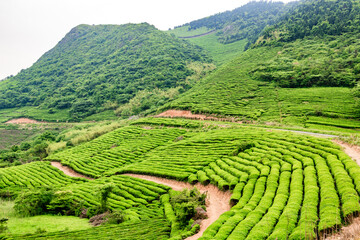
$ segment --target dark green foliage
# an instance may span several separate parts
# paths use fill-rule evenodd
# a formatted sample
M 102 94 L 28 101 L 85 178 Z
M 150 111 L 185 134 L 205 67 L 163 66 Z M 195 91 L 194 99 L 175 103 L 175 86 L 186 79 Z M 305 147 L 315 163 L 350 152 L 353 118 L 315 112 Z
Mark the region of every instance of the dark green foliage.
M 83 207 L 80 201 L 75 201 L 75 197 L 72 191 L 56 191 L 53 196 L 51 200 L 47 206 L 47 212 L 55 214 L 69 215 L 73 215 L 78 216 Z
M 282 41 L 291 41 L 308 36 L 341 35 L 339 34 L 350 32 L 359 32 L 360 14 L 360 8 L 358 1 L 350 0 L 338 0 L 334 1 L 330 0 L 322 0 L 318 1 L 310 0 L 304 0 L 295 8 L 283 16 L 281 21 L 280 21 L 272 27 L 264 31 L 264 38 L 276 39 Z
M 115 185 L 111 183 L 107 183 L 107 184 L 101 186 L 99 190 L 100 200 L 100 212 L 105 212 L 108 208 L 107 204 L 110 193 L 112 192 L 115 186 Z
M 14 209 L 20 214 L 24 216 L 31 216 L 40 215 L 46 213 L 47 209 L 47 206 L 50 202 L 54 194 L 54 191 L 49 189 L 41 188 L 42 189 L 24 191 L 19 194 L 15 200 L 15 202 Z
M 281 50 L 269 61 L 260 64 L 249 72 L 257 80 L 275 82 L 281 87 L 289 87 L 293 88 L 300 87 L 325 86 L 330 86 L 353 87 L 360 79 L 360 74 L 357 70 L 357 65 L 360 64 L 360 57 L 358 54 L 360 47 L 359 34 L 355 34 L 351 33 L 336 37 L 330 36 L 319 38 L 318 37 L 301 39 L 291 43 L 285 44 Z
M 71 120 L 79 120 L 98 111 L 104 110 L 103 105 L 109 101 L 119 105 L 129 102 L 140 90 L 167 89 L 178 87 L 188 88 L 188 83 L 184 80 L 194 73 L 186 65 L 192 62 L 210 62 L 208 58 L 199 47 L 161 32 L 149 24 L 107 25 L 100 25 L 96 26 L 82 25 L 75 27 L 59 42 L 57 46 L 46 53 L 30 68 L 22 71 L 14 77 L 0 82 L 0 109 L 24 106 L 36 106 L 40 105 L 45 108 L 55 109 L 69 109 Z
M 122 211 L 117 210 L 113 212 L 108 215 L 107 218 L 106 224 L 119 224 L 123 222 L 124 222 L 125 218 L 124 212 Z
M 0 168 L 8 166 L 14 166 L 30 162 L 44 159 L 48 154 L 47 148 L 50 142 L 55 142 L 58 134 L 59 129 L 55 130 L 54 129 L 45 131 L 42 129 L 38 130 L 38 135 L 27 141 L 23 141 L 20 145 L 14 145 L 9 149 L 0 150 Z M 18 134 L 22 134 L 21 130 Z M 25 135 L 27 131 L 25 128 Z M 8 138 L 5 135 L 4 138 Z M 36 130 L 33 131 L 36 132 Z
M 205 204 L 206 194 L 202 194 L 195 188 L 194 188 L 190 190 L 186 189 L 180 192 L 176 192 L 172 191 L 170 197 L 170 202 L 174 210 L 174 212 L 178 222 L 183 226 L 181 227 L 185 227 L 190 219 L 194 217 L 196 208 L 199 207 L 205 206 Z
M 0 221 L 0 234 L 1 234 L 5 232 L 6 232 L 7 228 L 8 230 L 7 226 L 7 223 L 8 219 L 6 218 L 1 218 Z M 1 239 L 1 235 L 0 235 L 0 239 Z

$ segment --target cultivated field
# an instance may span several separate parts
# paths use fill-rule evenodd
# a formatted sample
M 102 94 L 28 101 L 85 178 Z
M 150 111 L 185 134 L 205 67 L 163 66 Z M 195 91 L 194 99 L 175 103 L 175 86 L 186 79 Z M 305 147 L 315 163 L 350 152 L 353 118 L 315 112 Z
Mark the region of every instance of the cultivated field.
M 206 122 L 178 119 L 147 118 L 138 120 L 86 143 L 49 156 L 47 160 L 58 161 L 85 175 L 95 178 L 91 180 L 68 177 L 47 162 L 37 162 L 0 170 L 1 179 L 0 184 L 1 191 L 34 188 L 44 185 L 56 187 L 61 191 L 70 191 L 76 201 L 81 201 L 85 209 L 94 209 L 100 204 L 94 192 L 105 185 L 111 184 L 114 190 L 109 194 L 108 206 L 111 211 L 121 210 L 128 212 L 132 220 L 115 226 L 107 226 L 74 232 L 51 233 L 29 236 L 33 238 L 62 239 L 71 236 L 79 236 L 79 239 L 90 239 L 94 233 L 110 238 L 116 236 L 134 238 L 141 236 L 145 239 L 168 239 L 182 239 L 193 234 L 198 230 L 198 225 L 181 229 L 171 204 L 172 191 L 170 187 L 149 181 L 122 175 L 129 173 L 151 175 L 190 183 L 213 184 L 223 191 L 231 191 L 230 203 L 231 209 L 223 214 L 207 228 L 200 239 L 314 239 L 331 235 L 343 226 L 351 222 L 360 210 L 359 200 L 360 188 L 360 167 L 335 144 L 327 139 L 280 131 L 231 125 L 226 127 Z

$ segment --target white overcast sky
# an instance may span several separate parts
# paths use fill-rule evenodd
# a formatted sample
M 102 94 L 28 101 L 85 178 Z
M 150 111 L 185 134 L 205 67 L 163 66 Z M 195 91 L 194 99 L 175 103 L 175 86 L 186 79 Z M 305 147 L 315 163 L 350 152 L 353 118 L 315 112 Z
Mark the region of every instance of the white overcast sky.
M 248 0 L 153 0 L 0 0 L 0 80 L 10 75 L 15 75 L 21 70 L 29 67 L 43 54 L 52 48 L 74 27 L 80 24 L 118 24 L 147 22 L 153 25 L 159 29 L 163 30 L 214 14 L 239 7 L 250 1 Z M 288 2 L 292 0 L 283 0 L 283 2 Z

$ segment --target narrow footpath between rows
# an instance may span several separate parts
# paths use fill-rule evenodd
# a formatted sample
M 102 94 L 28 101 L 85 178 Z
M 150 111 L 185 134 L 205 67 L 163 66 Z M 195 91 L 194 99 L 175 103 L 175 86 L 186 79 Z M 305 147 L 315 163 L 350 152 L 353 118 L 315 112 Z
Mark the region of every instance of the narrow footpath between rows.
M 168 186 L 175 190 L 179 191 L 183 189 L 190 189 L 195 187 L 202 193 L 206 192 L 208 197 L 207 198 L 206 208 L 207 212 L 208 218 L 203 220 L 200 225 L 200 231 L 196 234 L 190 237 L 186 238 L 186 240 L 193 240 L 197 239 L 202 236 L 203 232 L 215 221 L 219 218 L 222 213 L 229 211 L 231 207 L 229 203 L 230 203 L 230 199 L 231 195 L 230 191 L 224 192 L 220 190 L 215 186 L 211 184 L 206 186 L 199 184 L 192 185 L 188 183 L 184 182 L 179 182 L 179 181 L 156 177 L 147 175 L 129 174 L 124 174 L 126 175 L 147 180 L 151 181 Z
M 168 186 L 172 188 L 173 190 L 180 191 L 184 189 L 190 189 L 195 187 L 202 193 L 207 192 L 207 198 L 206 207 L 208 218 L 203 220 L 200 225 L 200 231 L 196 234 L 186 239 L 189 240 L 193 240 L 197 239 L 202 236 L 203 232 L 215 221 L 219 218 L 221 214 L 225 212 L 230 210 L 230 199 L 231 195 L 230 191 L 224 192 L 220 190 L 215 186 L 211 184 L 205 186 L 200 184 L 192 185 L 188 183 L 174 180 L 146 175 L 132 174 L 124 174 L 126 175 L 150 181 Z M 51 165 L 55 167 L 64 172 L 64 174 L 73 177 L 80 177 L 88 179 L 93 179 L 86 176 L 76 172 L 67 166 L 63 166 L 60 162 L 51 162 Z

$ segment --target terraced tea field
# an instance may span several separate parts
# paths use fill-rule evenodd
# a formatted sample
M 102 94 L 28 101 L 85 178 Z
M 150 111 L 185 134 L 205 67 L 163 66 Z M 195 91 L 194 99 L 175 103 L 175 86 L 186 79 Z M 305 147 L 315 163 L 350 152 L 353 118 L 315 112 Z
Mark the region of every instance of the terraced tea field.
M 110 240 L 115 239 L 123 240 L 136 239 L 163 240 L 168 239 L 169 237 L 170 226 L 166 219 L 160 219 L 154 219 L 133 223 L 129 223 L 117 225 L 110 225 L 97 227 L 89 230 L 76 231 L 70 232 L 61 232 L 42 234 L 38 234 L 23 236 L 15 236 L 14 239 L 55 239 L 59 240 L 78 239 L 89 239 L 87 240 L 108 239 Z
M 360 167 L 335 144 L 327 139 L 280 131 L 257 129 L 240 126 L 225 128 L 203 122 L 179 119 L 141 119 L 91 141 L 50 156 L 48 160 L 56 160 L 86 175 L 98 178 L 94 180 L 81 180 L 64 176 L 46 162 L 39 162 L 0 170 L 0 188 L 4 190 L 13 186 L 32 187 L 40 186 L 41 179 L 47 179 L 49 175 L 54 176 L 49 184 L 57 184 L 61 190 L 70 190 L 78 200 L 82 200 L 86 208 L 91 208 L 99 204 L 94 191 L 104 185 L 112 183 L 115 187 L 109 198 L 109 209 L 128 211 L 137 216 L 134 222 L 126 222 L 115 227 L 103 227 L 77 232 L 57 233 L 36 235 L 32 238 L 64 239 L 68 236 L 79 236 L 79 239 L 90 239 L 96 230 L 102 237 L 107 230 L 109 238 L 113 236 L 135 239 L 143 233 L 142 239 L 165 239 L 169 238 L 182 239 L 194 233 L 195 227 L 185 234 L 174 230 L 174 209 L 169 210 L 168 197 L 170 187 L 121 174 L 130 173 L 150 175 L 192 183 L 213 184 L 223 191 L 231 191 L 231 209 L 223 214 L 207 228 L 200 239 L 315 239 L 329 236 L 348 223 L 360 212 L 359 196 L 360 192 Z M 26 169 L 33 169 L 32 165 L 37 166 L 32 174 Z M 160 238 L 154 238 L 157 231 Z M 21 175 L 16 173 L 22 171 L 26 174 Z M 128 235 L 132 230 L 134 235 Z
M 14 167 L 4 168 L 0 169 L 0 189 L 21 188 L 32 188 L 48 186 L 58 186 L 56 187 L 67 185 L 71 183 L 78 182 L 82 182 L 86 180 L 79 178 L 73 178 L 69 177 L 64 174 L 59 170 L 51 166 L 49 162 L 34 162 L 28 164 Z
M 48 157 L 48 159 L 60 161 L 61 163 L 70 167 L 76 171 L 91 177 L 98 177 L 108 170 L 138 161 L 139 158 L 145 153 L 157 147 L 165 144 L 169 141 L 174 139 L 184 133 L 186 131 L 179 129 L 157 129 L 149 130 L 138 127 L 129 126 L 127 127 L 121 128 L 87 143 L 83 144 L 78 147 L 70 149 Z

